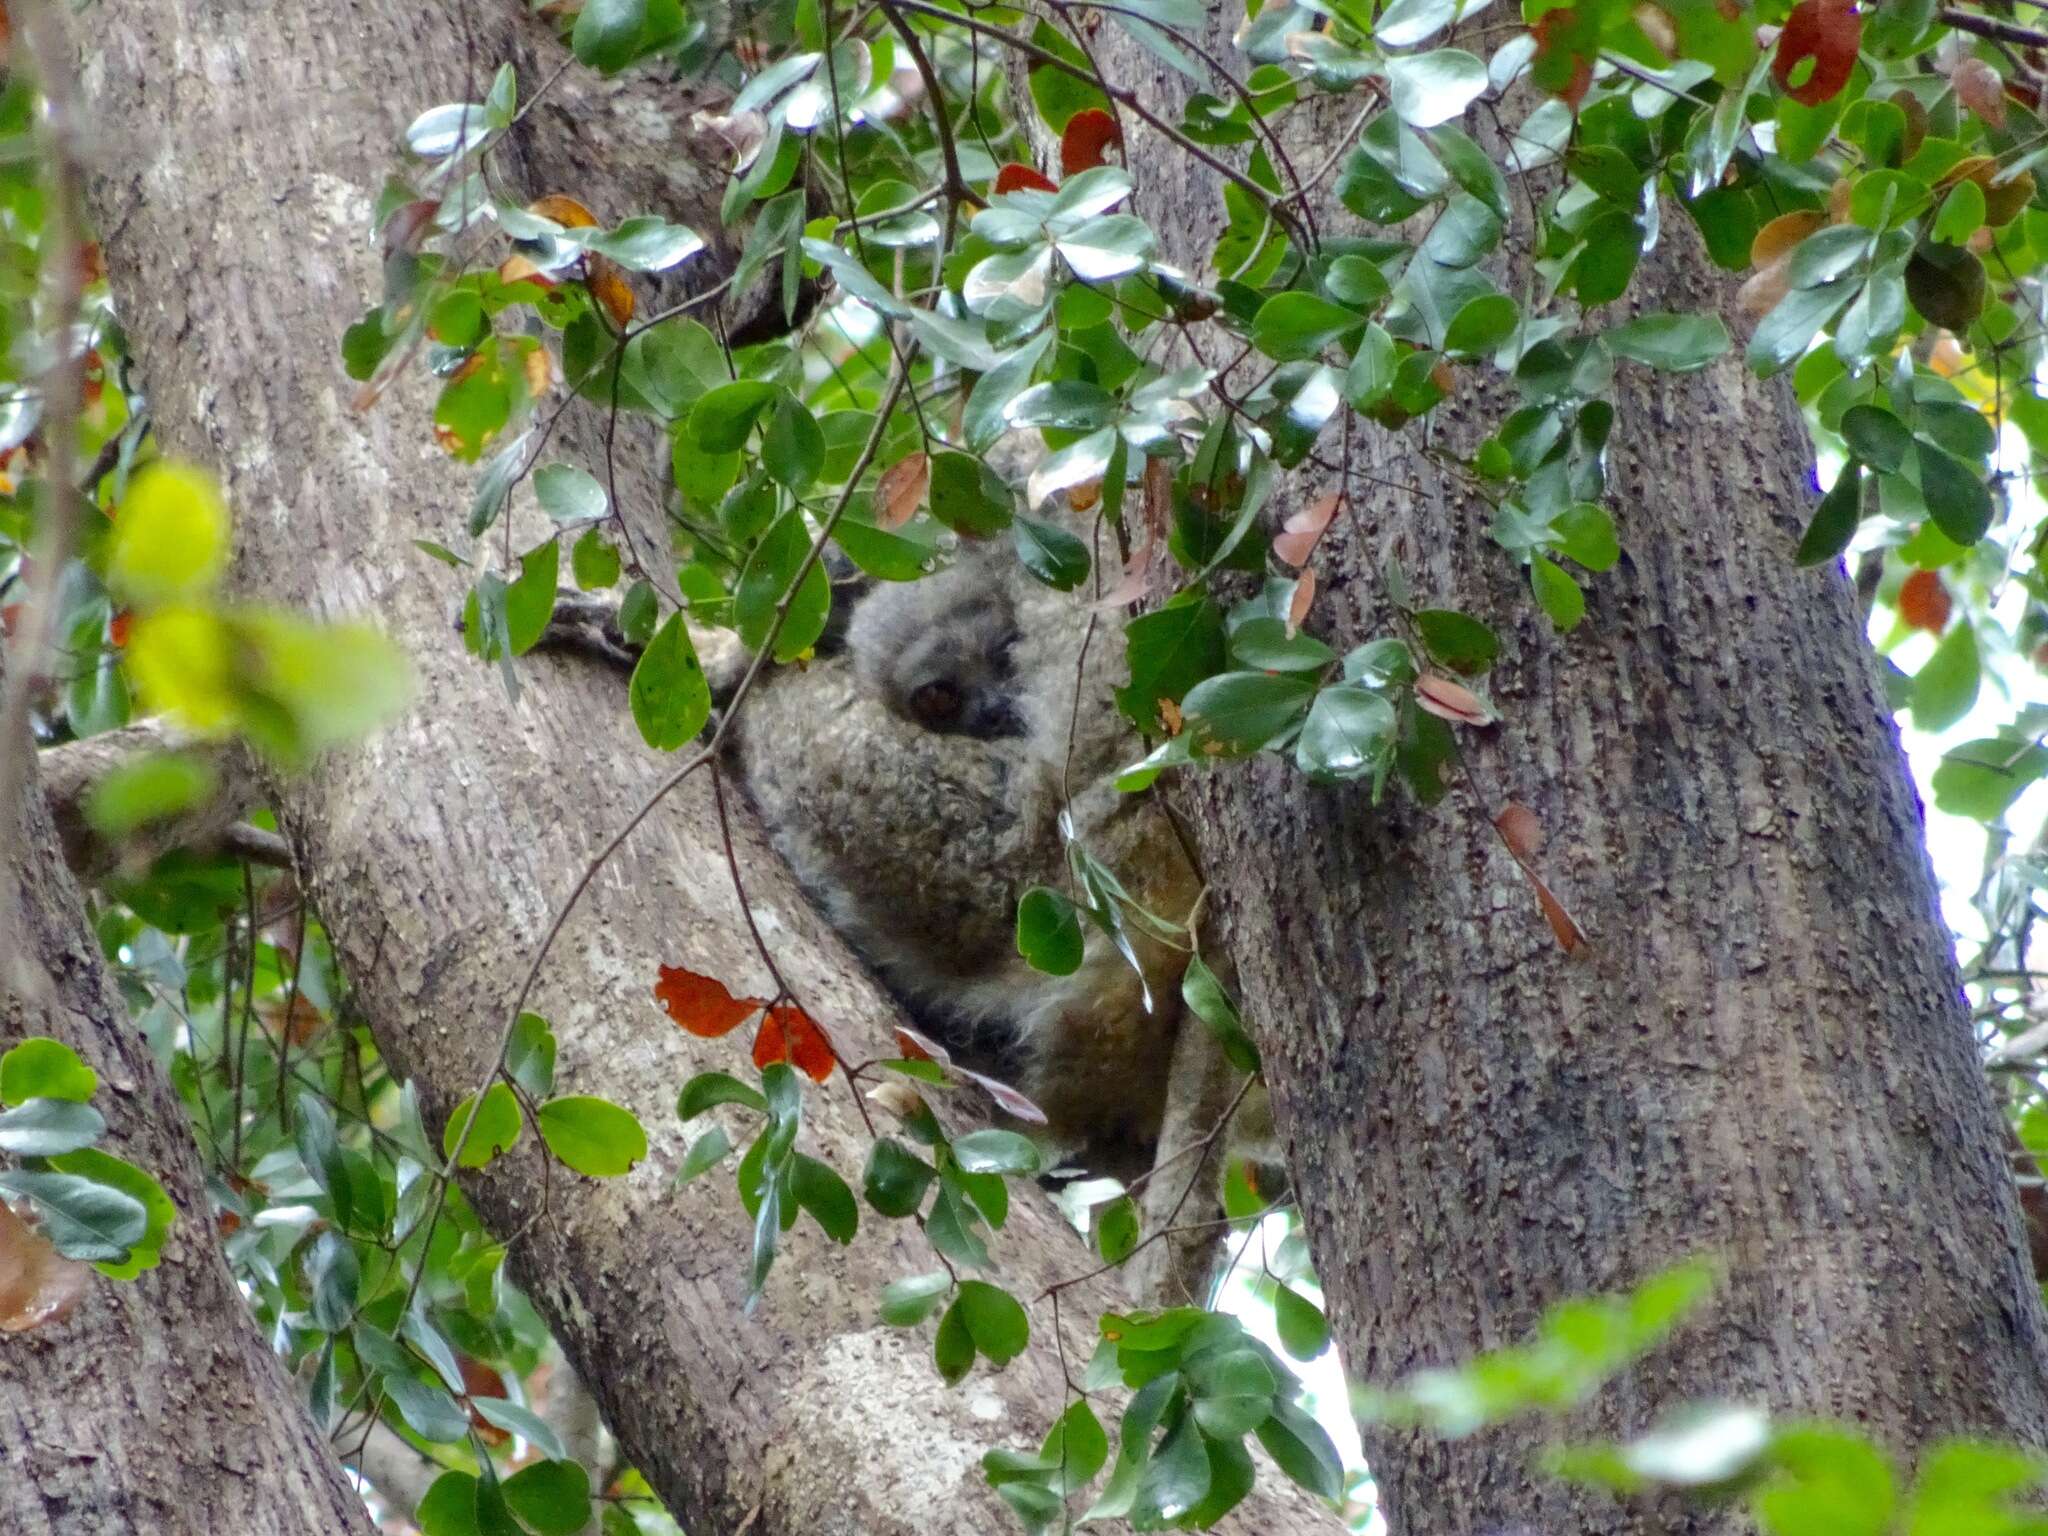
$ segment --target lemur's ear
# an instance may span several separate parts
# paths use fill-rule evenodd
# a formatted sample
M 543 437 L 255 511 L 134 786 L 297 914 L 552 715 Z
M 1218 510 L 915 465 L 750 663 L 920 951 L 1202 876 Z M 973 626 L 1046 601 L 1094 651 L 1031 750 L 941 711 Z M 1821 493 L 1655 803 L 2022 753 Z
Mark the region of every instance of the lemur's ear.
M 825 627 L 814 644 L 815 653 L 820 657 L 839 655 L 846 651 L 847 631 L 857 604 L 874 588 L 874 580 L 858 570 L 835 549 L 828 549 L 824 558 L 831 584 L 832 603 Z

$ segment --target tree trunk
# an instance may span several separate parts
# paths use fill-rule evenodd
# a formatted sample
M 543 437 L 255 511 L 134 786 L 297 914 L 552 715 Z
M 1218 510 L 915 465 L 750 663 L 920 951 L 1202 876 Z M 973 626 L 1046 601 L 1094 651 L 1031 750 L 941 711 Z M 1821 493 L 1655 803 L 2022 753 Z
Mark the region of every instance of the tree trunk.
M 165 448 L 220 468 L 238 516 L 244 583 L 276 601 L 375 617 L 415 659 L 418 699 L 405 721 L 279 793 L 302 873 L 387 1062 L 417 1082 L 433 1119 L 483 1080 L 518 984 L 551 913 L 611 834 L 675 765 L 641 746 L 616 679 L 569 660 L 526 657 L 516 705 L 452 632 L 456 586 L 410 542 L 458 526 L 472 479 L 432 444 L 425 382 L 413 377 L 367 419 L 349 414 L 338 340 L 377 288 L 366 215 L 411 115 L 440 101 L 478 98 L 500 58 L 519 56 L 524 95 L 559 56 L 507 9 L 317 0 L 291 5 L 112 0 L 93 11 L 85 80 L 94 122 L 139 160 L 103 168 L 94 207 L 122 317 L 140 358 Z M 628 1104 L 650 1129 L 653 1153 L 629 1178 L 590 1185 L 520 1149 L 463 1186 L 484 1223 L 512 1243 L 512 1266 L 601 1404 L 620 1443 L 688 1530 L 781 1533 L 991 1532 L 1013 1522 L 976 1465 L 989 1446 L 1036 1444 L 1066 1400 L 1047 1305 L 1033 1305 L 1034 1348 L 1006 1369 L 945 1392 L 929 1359 L 929 1334 L 882 1327 L 875 1302 L 886 1281 L 937 1267 L 916 1228 L 877 1223 L 841 1250 L 804 1222 L 788 1235 L 761 1306 L 742 1312 L 749 1227 L 724 1175 L 669 1189 L 683 1143 L 669 1105 L 691 1071 L 741 1065 L 745 1045 L 685 1040 L 650 996 L 659 963 L 689 965 L 748 993 L 767 991 L 735 901 L 708 786 L 701 775 L 671 797 L 604 866 L 554 946 L 535 999 L 561 1038 L 560 1084 Z M 687 140 L 688 92 L 616 85 L 570 100 L 574 71 L 529 121 L 528 192 L 568 191 L 610 218 L 649 208 L 710 234 L 723 156 Z M 733 836 L 758 921 L 792 987 L 853 1059 L 878 1054 L 894 1012 L 808 905 L 738 805 Z M 1088 1262 L 1044 1201 L 1020 1198 L 998 1246 L 1003 1280 L 1024 1300 Z M 806 1145 L 852 1177 L 864 1162 L 868 1136 L 843 1087 L 808 1092 Z M 1327 1517 L 1267 1490 L 1236 1516 L 1239 1530 L 1320 1529 Z M 558 434 L 559 456 L 602 467 L 596 432 Z M 653 491 L 620 461 L 622 493 L 659 526 Z
M 1962 1431 L 2048 1444 L 2048 1346 L 1998 1119 L 1978 1062 L 1912 789 L 1853 594 L 1839 567 L 1804 571 L 1791 558 L 1811 507 L 1812 448 L 1787 382 L 1755 380 L 1735 349 L 1705 372 L 1677 377 L 1620 364 L 1607 494 L 1626 553 L 1591 585 L 1584 624 L 1560 636 L 1486 531 L 1490 509 L 1416 451 L 1419 437 L 1359 424 L 1346 508 L 1319 547 L 1314 630 L 1340 650 L 1399 628 L 1383 571 L 1398 556 L 1419 606 L 1466 610 L 1503 636 L 1502 660 L 1485 682 L 1503 723 L 1459 734 L 1464 767 L 1441 806 L 1316 785 L 1269 756 L 1181 780 L 1290 1149 L 1294 1175 L 1341 1352 L 1355 1378 L 1380 1383 L 1516 1340 L 1558 1299 L 1623 1288 L 1689 1255 L 1718 1256 L 1728 1279 L 1701 1321 L 1607 1393 L 1574 1429 L 1636 1433 L 1667 1407 L 1718 1396 L 1853 1422 L 1902 1452 Z M 1531 1474 L 1530 1455 L 1557 1427 L 1540 1421 L 1455 1442 L 1368 1429 L 1365 1446 L 1394 1532 L 1734 1530 L 1739 1515 L 1633 1511 Z M 1130 154 L 1140 208 L 1184 256 L 1205 256 L 1214 185 L 1175 148 L 1144 136 Z M 1631 291 L 1640 311 L 1718 312 L 1734 283 L 1711 267 L 1683 211 L 1671 206 Z M 1563 952 L 1491 820 L 1510 801 L 1532 810 L 1549 836 L 1536 864 L 1592 941 L 1576 959 Z M 1105 42 L 1104 68 L 1156 108 L 1187 89 L 1147 54 Z M 1466 456 L 1512 406 L 1466 397 L 1437 411 L 1439 441 Z M 1343 124 L 1332 115 L 1289 124 L 1299 166 L 1322 165 Z M 1276 517 L 1336 486 L 1297 477 Z
M 100 1145 L 154 1175 L 178 1211 L 157 1266 L 126 1283 L 92 1275 L 74 1312 L 0 1342 L 0 1529 L 22 1536 L 93 1536 L 97 1533 L 330 1533 L 372 1531 L 363 1505 L 250 1316 L 216 1242 L 201 1168 L 182 1107 L 140 1033 L 103 961 L 32 770 L 22 806 L 0 822 L 0 901 L 11 909 L 5 931 L 23 937 L 20 953 L 0 957 L 0 1052 L 35 1034 L 69 1044 L 100 1076 L 96 1103 L 110 1126 Z

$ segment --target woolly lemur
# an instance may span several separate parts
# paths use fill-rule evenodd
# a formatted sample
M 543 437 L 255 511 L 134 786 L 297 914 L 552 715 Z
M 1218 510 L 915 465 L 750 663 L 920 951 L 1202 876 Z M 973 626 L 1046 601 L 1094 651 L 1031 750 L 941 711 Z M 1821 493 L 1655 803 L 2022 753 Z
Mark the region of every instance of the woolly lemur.
M 906 585 L 882 585 L 858 602 L 847 633 L 847 655 L 776 673 L 740 709 L 738 755 L 745 782 L 785 856 L 829 917 L 930 1031 L 974 1065 L 1016 1084 L 1046 1111 L 1051 1150 L 1127 1180 L 1152 1165 L 1175 1071 L 1217 1078 L 1200 1097 L 1213 1102 L 1224 1081 L 1203 1049 L 1198 1067 L 1174 1067 L 1187 951 L 1130 925 L 1143 980 L 1105 936 L 1089 928 L 1084 962 L 1073 976 L 1052 978 L 1025 965 L 1014 945 L 1016 903 L 1030 885 L 1065 886 L 1062 810 L 1076 838 L 1115 873 L 1138 907 L 1176 924 L 1191 915 L 1200 882 L 1162 809 L 1144 798 L 1118 794 L 1110 779 L 1135 744 L 1111 704 L 1119 648 L 1106 630 L 1093 635 L 1084 601 L 1029 581 L 1008 549 L 967 551 L 951 569 Z

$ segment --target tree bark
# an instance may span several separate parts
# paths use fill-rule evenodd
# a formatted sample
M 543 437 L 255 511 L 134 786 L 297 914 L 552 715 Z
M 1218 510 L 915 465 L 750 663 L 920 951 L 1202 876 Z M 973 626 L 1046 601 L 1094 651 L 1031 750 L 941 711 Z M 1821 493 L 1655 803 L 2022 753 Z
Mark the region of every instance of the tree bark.
M 110 1126 L 100 1146 L 153 1174 L 178 1209 L 158 1265 L 126 1283 L 94 1275 L 74 1312 L 0 1341 L 0 1528 L 23 1536 L 93 1536 L 97 1533 L 303 1533 L 371 1532 L 365 1508 L 246 1309 L 214 1236 L 204 1178 L 182 1106 L 139 1032 L 100 954 L 31 766 L 24 802 L 0 823 L 0 900 L 10 909 L 6 932 L 22 936 L 21 952 L 0 957 L 0 1052 L 31 1035 L 50 1036 L 72 1047 L 100 1076 L 95 1102 Z
M 1615 570 L 1591 578 L 1584 624 L 1561 636 L 1538 611 L 1516 566 L 1485 535 L 1491 509 L 1416 451 L 1418 437 L 1359 424 L 1345 511 L 1318 548 L 1314 629 L 1339 650 L 1401 628 L 1383 574 L 1398 556 L 1420 606 L 1466 610 L 1502 635 L 1502 660 L 1485 682 L 1504 722 L 1458 733 L 1464 766 L 1441 806 L 1316 785 L 1271 756 L 1179 781 L 1242 982 L 1343 1358 L 1357 1379 L 1380 1383 L 1517 1340 L 1554 1301 L 1628 1286 L 1691 1254 L 1719 1257 L 1728 1277 L 1704 1318 L 1571 1422 L 1577 1432 L 1641 1432 L 1665 1408 L 1718 1396 L 1852 1422 L 1900 1452 L 1964 1431 L 2048 1444 L 2048 1345 L 1997 1114 L 1980 1069 L 1911 785 L 1851 588 L 1839 566 L 1803 571 L 1791 558 L 1811 508 L 1812 448 L 1787 382 L 1754 379 L 1736 347 L 1705 372 L 1675 377 L 1620 363 L 1607 495 L 1626 551 Z M 1735 1530 L 1739 1514 L 1630 1509 L 1532 1474 L 1529 1458 L 1558 1426 L 1539 1421 L 1454 1442 L 1367 1428 L 1365 1446 L 1394 1532 Z M 1141 135 L 1130 151 L 1140 208 L 1184 259 L 1205 257 L 1214 182 L 1176 149 Z M 1661 238 L 1630 290 L 1639 311 L 1731 312 L 1732 281 L 1711 267 L 1682 210 L 1666 205 Z M 1550 837 L 1536 864 L 1592 940 L 1578 958 L 1564 954 L 1491 820 L 1510 801 L 1531 809 Z M 1460 375 L 1465 393 L 1437 411 L 1438 441 L 1466 456 L 1509 409 Z M 1125 41 L 1101 47 L 1109 76 L 1166 112 L 1186 84 Z M 1324 164 L 1344 122 L 1310 114 L 1288 125 L 1302 170 Z M 1297 476 L 1275 518 L 1336 486 Z
M 94 120 L 136 160 L 106 166 L 94 196 L 109 269 L 166 449 L 219 468 L 237 513 L 244 583 L 268 598 L 332 613 L 372 614 L 415 659 L 418 701 L 403 722 L 278 793 L 302 873 L 387 1062 L 417 1082 L 433 1119 L 483 1081 L 520 977 L 553 910 L 605 841 L 675 764 L 640 745 L 616 680 L 562 658 L 526 657 L 516 705 L 452 633 L 456 587 L 410 543 L 459 525 L 472 478 L 432 445 L 427 387 L 414 377 L 366 419 L 348 413 L 338 339 L 377 288 L 366 215 L 408 118 L 438 101 L 478 98 L 499 58 L 519 57 L 523 95 L 560 55 L 505 9 L 317 0 L 295 5 L 113 0 L 94 11 L 85 80 Z M 511 1242 L 514 1274 L 548 1319 L 620 1442 L 688 1530 L 778 1533 L 990 1532 L 1013 1521 L 976 1466 L 990 1445 L 1035 1443 L 1066 1402 L 1046 1305 L 1033 1306 L 1034 1348 L 1004 1371 L 945 1392 L 928 1358 L 929 1334 L 882 1327 L 875 1301 L 884 1282 L 936 1266 L 916 1228 L 875 1224 L 841 1250 L 805 1222 L 789 1233 L 760 1307 L 742 1312 L 749 1227 L 725 1177 L 667 1188 L 684 1143 L 668 1106 L 691 1071 L 740 1065 L 744 1045 L 685 1040 L 650 997 L 660 962 L 716 974 L 740 993 L 769 991 L 742 924 L 708 787 L 701 775 L 670 798 L 604 867 L 556 943 L 534 1002 L 561 1039 L 560 1085 L 628 1104 L 650 1129 L 653 1153 L 629 1178 L 588 1185 L 522 1148 L 463 1186 L 484 1224 Z M 568 191 L 609 217 L 650 209 L 712 234 L 722 155 L 688 140 L 688 92 L 612 85 L 549 98 L 521 149 L 529 192 Z M 815 914 L 738 804 L 732 834 L 758 923 L 796 993 L 854 1060 L 877 1053 L 895 1013 Z M 1044 1201 L 1020 1198 L 1000 1242 L 1001 1277 L 1027 1304 L 1047 1282 L 1088 1264 Z M 807 1147 L 853 1177 L 868 1135 L 841 1085 L 806 1093 Z M 1328 1517 L 1265 1490 L 1237 1516 L 1238 1529 L 1284 1532 L 1321 1528 Z M 557 436 L 560 454 L 602 472 L 598 435 L 586 426 Z M 621 462 L 622 497 L 659 528 L 654 492 Z

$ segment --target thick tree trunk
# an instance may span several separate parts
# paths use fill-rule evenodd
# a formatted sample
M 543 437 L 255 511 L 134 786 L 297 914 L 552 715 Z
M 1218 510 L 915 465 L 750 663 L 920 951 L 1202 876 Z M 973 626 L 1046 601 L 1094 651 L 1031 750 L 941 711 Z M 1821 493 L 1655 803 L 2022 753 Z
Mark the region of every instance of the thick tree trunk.
M 333 613 L 373 614 L 415 658 L 419 698 L 406 720 L 282 794 L 301 869 L 385 1056 L 439 1115 L 483 1078 L 502 1022 L 550 912 L 633 807 L 674 767 L 639 744 L 617 680 L 571 662 L 528 657 L 517 705 L 453 635 L 454 586 L 410 541 L 458 526 L 471 477 L 433 447 L 424 385 L 412 380 L 366 420 L 348 413 L 338 340 L 377 282 L 365 219 L 408 117 L 428 104 L 480 94 L 498 60 L 535 42 L 507 6 L 113 0 L 93 11 L 85 78 L 95 122 L 135 159 L 106 165 L 95 201 L 122 317 L 137 348 L 162 442 L 222 470 L 239 521 L 244 573 L 267 596 Z M 744 1045 L 686 1041 L 650 996 L 660 962 L 713 972 L 742 993 L 766 990 L 735 902 L 709 792 L 701 776 L 671 798 L 605 866 L 555 945 L 535 1001 L 561 1039 L 560 1084 L 631 1105 L 652 1132 L 653 1154 L 630 1178 L 590 1185 L 522 1150 L 464 1187 L 486 1225 L 514 1242 L 513 1270 L 554 1328 L 622 1445 L 691 1531 L 773 1533 L 993 1532 L 1013 1521 L 976 1465 L 990 1445 L 1035 1443 L 1066 1401 L 1046 1305 L 1033 1306 L 1034 1348 L 1004 1371 L 945 1392 L 928 1357 L 929 1336 L 882 1327 L 875 1301 L 885 1281 L 936 1267 L 917 1229 L 878 1223 L 840 1250 L 805 1222 L 788 1235 L 762 1305 L 742 1313 L 749 1226 L 724 1176 L 668 1188 L 682 1145 L 670 1105 L 690 1071 L 741 1065 Z M 687 139 L 688 95 L 674 89 L 593 118 L 602 97 L 535 112 L 528 191 L 569 191 L 610 217 L 648 207 L 711 233 L 718 168 Z M 876 1053 L 893 1012 L 817 918 L 748 818 L 736 815 L 737 853 L 766 939 L 802 1000 L 855 1058 Z M 1043 1201 L 1020 1199 L 999 1245 L 1003 1279 L 1025 1300 L 1087 1262 Z M 842 1086 L 808 1094 L 806 1145 L 853 1177 L 868 1137 Z M 1240 1514 L 1241 1528 L 1283 1532 L 1320 1527 L 1323 1516 L 1261 1497 Z M 622 467 L 621 485 L 645 514 L 654 492 Z M 554 59 L 521 75 L 529 91 Z
M 19 952 L 0 957 L 0 1052 L 35 1034 L 70 1045 L 100 1076 L 95 1102 L 110 1126 L 100 1145 L 152 1173 L 178 1209 L 159 1264 L 128 1283 L 91 1276 L 83 1299 L 69 1315 L 0 1340 L 0 1527 L 21 1536 L 124 1536 L 128 1533 L 369 1533 L 363 1505 L 247 1311 L 214 1238 L 203 1176 L 182 1107 L 139 1033 L 100 955 L 32 770 L 22 808 L 0 814 L 0 902 L 8 906 L 6 932 L 23 937 Z
M 1376 1384 L 1515 1340 L 1557 1299 L 1629 1286 L 1687 1255 L 1718 1255 L 1729 1279 L 1703 1321 L 1609 1392 L 1577 1428 L 1640 1432 L 1664 1408 L 1718 1396 L 1852 1421 L 1901 1451 L 1970 1430 L 2048 1444 L 2048 1343 L 1995 1109 L 1980 1072 L 1910 783 L 1850 588 L 1839 569 L 1799 570 L 1791 558 L 1811 505 L 1812 450 L 1788 385 L 1749 374 L 1738 346 L 1705 373 L 1673 377 L 1621 364 L 1608 494 L 1626 554 L 1592 582 L 1585 622 L 1569 637 L 1550 628 L 1513 564 L 1486 536 L 1489 508 L 1411 450 L 1421 429 L 1361 432 L 1346 512 L 1319 548 L 1315 631 L 1340 649 L 1399 628 L 1382 573 L 1398 556 L 1420 605 L 1467 610 L 1502 633 L 1503 660 L 1486 682 L 1504 722 L 1459 734 L 1465 767 L 1439 808 L 1314 785 L 1270 757 L 1181 782 L 1230 945 L 1290 1148 L 1297 1188 L 1346 1365 Z M 1556 1429 L 1542 1422 L 1455 1442 L 1369 1431 L 1365 1445 L 1395 1532 L 1735 1530 L 1734 1514 L 1644 1515 L 1532 1475 L 1529 1457 Z M 1203 256 L 1214 186 L 1175 149 L 1144 137 L 1132 149 L 1139 205 L 1185 256 Z M 1676 207 L 1633 289 L 1639 309 L 1716 312 L 1731 296 Z M 1549 835 L 1537 864 L 1592 939 L 1578 959 L 1564 955 L 1491 820 L 1510 800 L 1532 809 Z M 1150 58 L 1116 41 L 1103 54 L 1113 77 L 1156 105 L 1186 89 Z M 1506 408 L 1468 397 L 1438 411 L 1449 448 L 1468 454 Z M 1339 124 L 1320 140 L 1292 124 L 1300 166 L 1322 165 Z M 1302 501 L 1338 486 L 1296 482 Z

